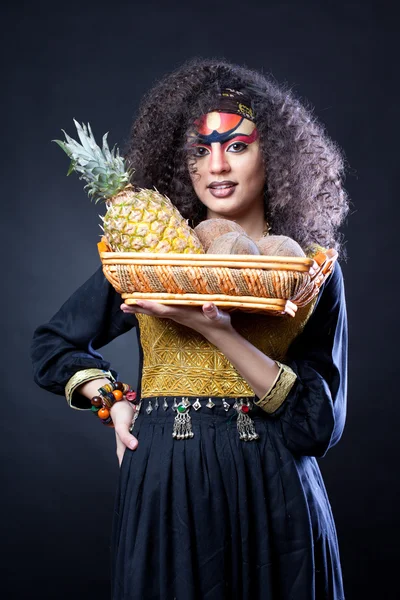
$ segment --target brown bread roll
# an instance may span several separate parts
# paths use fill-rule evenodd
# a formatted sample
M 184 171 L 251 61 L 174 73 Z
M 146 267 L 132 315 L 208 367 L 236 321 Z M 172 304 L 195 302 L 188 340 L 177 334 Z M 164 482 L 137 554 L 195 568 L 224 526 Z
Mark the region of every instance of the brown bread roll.
M 209 247 L 207 253 L 210 254 L 227 254 L 260 255 L 260 251 L 253 240 L 245 234 L 240 233 L 236 231 L 231 231 L 220 236 L 216 239 L 213 242 Z
M 215 219 L 208 219 L 198 224 L 194 229 L 206 253 L 211 244 L 219 237 L 229 232 L 237 232 L 243 234 L 245 234 L 244 230 L 238 224 L 231 220 L 214 218 Z
M 289 256 L 304 257 L 306 256 L 299 244 L 289 237 L 281 235 L 268 235 L 268 236 L 261 238 L 256 243 L 262 255 L 273 256 Z

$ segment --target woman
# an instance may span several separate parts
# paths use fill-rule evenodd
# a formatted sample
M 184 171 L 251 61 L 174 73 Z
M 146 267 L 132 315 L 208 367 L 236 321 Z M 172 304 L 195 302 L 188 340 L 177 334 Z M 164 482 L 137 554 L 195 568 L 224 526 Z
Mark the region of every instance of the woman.
M 341 436 L 345 418 L 347 341 L 343 281 L 338 264 L 315 300 L 299 311 L 293 319 L 237 312 L 229 314 L 208 302 L 200 308 L 161 305 L 147 300 L 127 307 L 98 270 L 35 335 L 33 349 L 36 382 L 47 389 L 66 396 L 73 408 L 90 408 L 90 400 L 114 374 L 97 349 L 133 327 L 140 331 L 142 408 L 130 433 L 134 410 L 128 401 L 117 402 L 111 409 L 121 469 L 113 526 L 113 600 L 156 598 L 167 600 L 275 599 L 318 600 L 344 599 L 335 527 L 317 461 Z M 337 230 L 347 211 L 347 200 L 341 184 L 343 165 L 340 153 L 304 107 L 292 95 L 258 73 L 223 62 L 195 60 L 181 67 L 154 87 L 145 98 L 133 128 L 127 157 L 135 170 L 134 182 L 141 187 L 155 187 L 171 199 L 185 217 L 196 223 L 214 217 L 236 221 L 254 241 L 269 233 L 292 236 L 311 256 L 317 246 L 340 248 Z M 173 437 L 178 417 L 176 406 L 188 399 L 191 437 L 181 441 Z M 244 441 L 243 426 L 254 440 Z

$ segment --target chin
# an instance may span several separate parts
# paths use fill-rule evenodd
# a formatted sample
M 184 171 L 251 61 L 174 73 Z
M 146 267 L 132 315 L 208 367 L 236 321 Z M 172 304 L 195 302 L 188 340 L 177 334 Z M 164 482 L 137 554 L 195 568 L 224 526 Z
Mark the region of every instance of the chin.
M 217 219 L 220 215 L 221 218 L 225 218 L 234 219 L 237 215 L 238 217 L 238 212 L 231 208 L 227 207 L 213 207 L 209 206 L 208 210 L 216 215 L 215 219 L 216 217 Z

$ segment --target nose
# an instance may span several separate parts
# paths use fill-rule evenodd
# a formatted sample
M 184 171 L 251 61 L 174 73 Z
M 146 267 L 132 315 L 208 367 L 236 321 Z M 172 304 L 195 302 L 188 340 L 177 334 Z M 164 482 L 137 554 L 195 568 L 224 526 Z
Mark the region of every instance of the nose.
M 229 161 L 226 154 L 223 149 L 221 143 L 212 143 L 211 146 L 210 160 L 209 165 L 209 169 L 211 173 L 216 174 L 222 173 L 230 171 L 230 166 Z

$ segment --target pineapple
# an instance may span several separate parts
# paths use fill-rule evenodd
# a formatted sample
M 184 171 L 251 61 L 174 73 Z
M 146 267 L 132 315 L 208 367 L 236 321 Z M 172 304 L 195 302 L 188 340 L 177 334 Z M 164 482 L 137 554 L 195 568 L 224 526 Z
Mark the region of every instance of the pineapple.
M 156 190 L 134 188 L 130 181 L 133 171 L 129 170 L 115 147 L 110 151 L 107 141 L 107 133 L 103 137 L 101 149 L 96 143 L 89 124 L 82 126 L 74 120 L 81 144 L 64 132 L 67 141 L 54 140 L 72 160 L 68 175 L 75 170 L 87 183 L 88 195 L 97 202 L 104 201 L 107 207 L 102 228 L 109 247 L 116 252 L 194 253 L 202 253 L 203 249 L 197 236 L 168 198 L 162 195 Z

